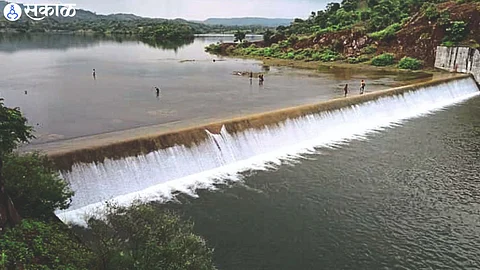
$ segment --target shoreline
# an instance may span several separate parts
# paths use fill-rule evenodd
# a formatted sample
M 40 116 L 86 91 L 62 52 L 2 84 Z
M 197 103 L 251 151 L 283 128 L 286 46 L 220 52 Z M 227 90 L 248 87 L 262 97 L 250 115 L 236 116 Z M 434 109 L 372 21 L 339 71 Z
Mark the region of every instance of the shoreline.
M 384 66 L 375 66 L 364 63 L 351 64 L 342 60 L 330 62 L 316 61 L 307 61 L 288 59 L 283 59 L 259 56 L 232 55 L 212 54 L 214 56 L 235 59 L 255 60 L 260 61 L 266 66 L 280 66 L 296 68 L 300 69 L 317 70 L 336 68 L 349 69 L 360 69 L 364 71 L 374 71 L 398 73 L 407 74 L 405 73 L 416 74 L 420 73 L 433 74 L 449 74 L 449 72 L 433 68 L 426 68 L 418 70 L 397 69 L 396 65 Z

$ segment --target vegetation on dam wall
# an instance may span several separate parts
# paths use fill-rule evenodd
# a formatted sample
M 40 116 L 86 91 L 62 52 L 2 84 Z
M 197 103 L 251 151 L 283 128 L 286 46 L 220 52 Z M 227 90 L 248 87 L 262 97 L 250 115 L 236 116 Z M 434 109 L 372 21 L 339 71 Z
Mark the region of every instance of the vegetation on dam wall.
M 83 163 L 102 162 L 106 159 L 119 159 L 131 156 L 146 154 L 160 149 L 164 149 L 176 145 L 183 145 L 187 147 L 202 143 L 208 138 L 207 130 L 212 133 L 219 133 L 223 126 L 231 134 L 238 133 L 250 129 L 262 129 L 266 126 L 272 126 L 288 119 L 294 119 L 307 115 L 326 111 L 330 111 L 378 99 L 382 97 L 401 94 L 409 91 L 413 91 L 426 86 L 439 84 L 456 79 L 466 75 L 461 75 L 456 77 L 440 79 L 433 81 L 395 88 L 387 90 L 369 93 L 363 95 L 331 100 L 324 102 L 308 105 L 301 106 L 263 113 L 212 123 L 207 125 L 178 130 L 160 134 L 132 139 L 99 146 L 71 149 L 50 155 L 50 157 L 59 169 L 69 171 L 75 163 Z
M 314 12 L 305 20 L 297 19 L 288 27 L 278 27 L 276 32 L 266 32 L 262 42 L 248 42 L 213 44 L 207 47 L 207 51 L 216 54 L 260 58 L 271 58 L 288 59 L 300 61 L 343 62 L 352 64 L 363 63 L 374 63 L 373 59 L 387 52 L 395 57 L 388 65 L 394 66 L 406 56 L 417 61 L 414 65 L 399 64 L 398 68 L 416 69 L 422 67 L 433 67 L 436 46 L 443 44 L 447 46 L 452 46 L 456 44 L 464 44 L 474 47 L 480 46 L 480 2 L 475 0 L 467 1 L 410 1 L 388 0 L 375 1 L 353 0 L 345 0 L 340 3 L 329 3 L 325 10 Z
M 85 237 L 80 237 L 57 219 L 52 211 L 68 208 L 73 194 L 66 182 L 59 177 L 57 170 L 46 156 L 35 153 L 20 156 L 11 152 L 20 144 L 32 138 L 32 128 L 27 125 L 27 120 L 18 109 L 5 107 L 0 99 L 0 269 L 90 269 L 179 269 L 206 270 L 215 269 L 212 260 L 212 250 L 207 247 L 203 239 L 193 233 L 193 224 L 182 220 L 178 215 L 146 204 L 136 204 L 128 208 L 118 207 L 112 204 L 108 207 L 105 219 L 89 218 Z

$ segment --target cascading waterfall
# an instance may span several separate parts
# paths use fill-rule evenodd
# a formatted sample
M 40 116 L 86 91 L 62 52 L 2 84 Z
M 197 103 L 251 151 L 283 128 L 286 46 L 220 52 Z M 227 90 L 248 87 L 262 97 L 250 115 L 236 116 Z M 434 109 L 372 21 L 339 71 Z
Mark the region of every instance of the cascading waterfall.
M 179 145 L 136 157 L 129 157 L 118 160 L 106 160 L 102 163 L 75 164 L 70 171 L 61 174 L 69 182 L 76 193 L 69 210 L 57 212 L 58 216 L 65 221 L 83 224 L 85 216 L 99 211 L 106 200 L 112 199 L 122 205 L 126 205 L 137 199 L 142 201 L 165 200 L 171 199 L 173 193 L 177 191 L 194 195 L 197 188 L 214 188 L 214 184 L 225 181 L 239 181 L 241 171 L 269 169 L 272 163 L 279 164 L 284 160 L 300 158 L 300 154 L 314 151 L 314 147 L 331 145 L 362 137 L 367 133 L 397 124 L 403 120 L 424 115 L 471 98 L 480 94 L 476 84 L 470 77 L 405 93 L 401 95 L 384 97 L 371 101 L 333 111 L 323 112 L 281 122 L 274 126 L 267 126 L 263 128 L 251 129 L 236 133 L 228 133 L 224 127 L 219 134 L 208 133 L 208 140 L 193 147 Z

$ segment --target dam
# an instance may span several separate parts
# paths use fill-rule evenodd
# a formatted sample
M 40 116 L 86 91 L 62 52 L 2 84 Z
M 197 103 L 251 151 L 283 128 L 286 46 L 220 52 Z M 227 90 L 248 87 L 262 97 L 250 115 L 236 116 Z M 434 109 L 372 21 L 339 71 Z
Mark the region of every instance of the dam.
M 340 99 L 213 123 L 205 126 L 191 128 L 97 147 L 52 153 L 51 157 L 61 170 L 62 177 L 68 181 L 75 193 L 70 209 L 56 213 L 64 221 L 82 224 L 86 215 L 101 212 L 103 203 L 108 200 L 113 200 L 122 205 L 127 205 L 136 200 L 145 201 L 169 201 L 179 193 L 196 196 L 197 190 L 216 189 L 217 185 L 242 181 L 246 172 L 272 170 L 282 164 L 296 163 L 319 147 L 333 148 L 346 144 L 352 140 L 360 140 L 366 136 L 384 129 L 400 125 L 406 120 L 425 116 L 480 95 L 477 85 L 471 76 L 464 75 L 415 85 L 396 88 L 344 99 Z

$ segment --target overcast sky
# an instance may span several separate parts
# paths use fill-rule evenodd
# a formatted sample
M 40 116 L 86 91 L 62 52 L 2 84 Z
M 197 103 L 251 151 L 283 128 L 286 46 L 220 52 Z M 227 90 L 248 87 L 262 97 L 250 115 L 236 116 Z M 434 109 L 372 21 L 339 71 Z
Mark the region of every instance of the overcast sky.
M 202 20 L 212 17 L 257 17 L 280 18 L 306 18 L 313 11 L 324 9 L 327 2 L 331 2 L 334 0 L 59 0 L 55 1 L 49 0 L 14 0 L 10 2 L 34 4 L 54 3 L 73 4 L 77 4 L 77 8 L 85 9 L 102 14 L 119 13 L 132 13 L 141 16 L 150 17 L 173 18 L 183 18 L 193 20 Z

